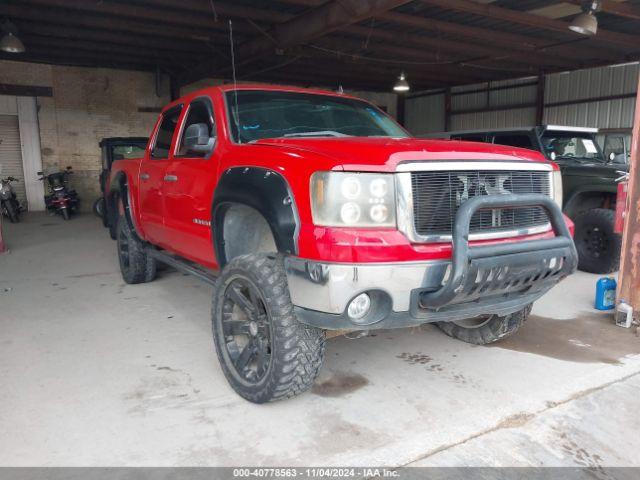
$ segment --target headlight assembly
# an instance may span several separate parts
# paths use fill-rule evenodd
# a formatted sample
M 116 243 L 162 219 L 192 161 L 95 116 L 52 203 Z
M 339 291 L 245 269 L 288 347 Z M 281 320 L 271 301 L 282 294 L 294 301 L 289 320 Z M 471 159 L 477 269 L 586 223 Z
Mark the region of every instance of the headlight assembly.
M 313 220 L 315 225 L 350 227 L 396 227 L 395 204 L 395 195 L 394 174 L 338 172 L 315 172 L 311 178 L 311 199 Z

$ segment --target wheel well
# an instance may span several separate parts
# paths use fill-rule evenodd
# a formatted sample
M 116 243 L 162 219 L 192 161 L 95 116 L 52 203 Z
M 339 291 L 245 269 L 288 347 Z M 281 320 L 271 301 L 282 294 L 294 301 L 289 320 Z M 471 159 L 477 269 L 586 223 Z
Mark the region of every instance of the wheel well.
M 608 192 L 589 191 L 591 192 L 581 192 L 572 197 L 565 208 L 565 213 L 572 218 L 585 211 L 591 210 L 596 208 L 615 209 L 616 198 L 616 194 Z
M 222 226 L 222 244 L 217 244 L 216 249 L 221 268 L 233 258 L 243 255 L 253 253 L 274 253 L 278 251 L 273 232 L 269 224 L 262 214 L 253 208 L 242 204 L 229 204 L 218 214 L 223 216 L 221 221 L 213 223 Z

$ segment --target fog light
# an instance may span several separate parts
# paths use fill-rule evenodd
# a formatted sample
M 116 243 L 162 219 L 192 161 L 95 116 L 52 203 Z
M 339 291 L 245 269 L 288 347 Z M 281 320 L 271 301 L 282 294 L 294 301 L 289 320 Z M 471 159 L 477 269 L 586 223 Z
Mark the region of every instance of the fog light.
M 370 309 L 371 305 L 371 300 L 368 294 L 362 293 L 354 298 L 349 304 L 347 311 L 349 317 L 354 320 L 359 320 L 366 316 Z

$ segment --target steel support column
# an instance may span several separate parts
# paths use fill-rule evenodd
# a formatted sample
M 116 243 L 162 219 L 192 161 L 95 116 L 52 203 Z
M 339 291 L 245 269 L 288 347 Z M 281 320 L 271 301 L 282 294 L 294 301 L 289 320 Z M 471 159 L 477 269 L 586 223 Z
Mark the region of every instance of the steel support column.
M 618 302 L 622 301 L 630 305 L 633 309 L 635 319 L 640 318 L 640 94 L 637 93 L 634 120 L 630 164 L 630 172 L 628 185 L 627 210 L 624 227 L 618 290 L 617 295 Z M 640 92 L 640 78 L 638 92 Z

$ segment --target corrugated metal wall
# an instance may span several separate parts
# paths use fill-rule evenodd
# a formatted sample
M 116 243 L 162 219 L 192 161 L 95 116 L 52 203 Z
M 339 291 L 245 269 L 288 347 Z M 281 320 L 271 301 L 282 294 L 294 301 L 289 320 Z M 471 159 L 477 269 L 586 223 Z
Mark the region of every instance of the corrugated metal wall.
M 451 120 L 451 130 L 469 130 L 481 128 L 502 128 L 514 126 L 529 126 L 534 124 L 535 120 L 535 108 L 524 108 L 522 109 L 515 109 L 473 113 L 465 114 L 452 115 Z
M 635 94 L 638 80 L 638 63 L 624 65 L 604 67 L 550 75 L 547 77 L 545 89 L 545 104 L 550 104 L 568 101 L 610 96 Z M 627 98 L 598 101 L 588 101 L 572 105 L 546 106 L 543 119 L 545 123 L 552 124 L 595 127 L 602 128 L 632 128 L 635 98 Z
M 547 75 L 545 79 L 545 105 L 543 122 L 549 124 L 611 128 L 632 128 L 635 101 L 634 97 L 592 100 L 603 97 L 635 95 L 639 70 L 638 63 L 604 67 Z M 529 77 L 520 79 L 478 84 L 452 88 L 451 105 L 452 112 L 450 130 L 461 130 L 535 125 L 537 86 L 532 84 L 536 77 Z M 407 98 L 406 103 L 406 127 L 415 134 L 420 135 L 444 130 L 445 107 L 444 94 L 437 96 Z M 567 105 L 556 105 L 565 102 L 576 102 L 581 100 L 586 101 Z M 501 86 L 510 86 L 506 89 L 489 90 Z M 513 106 L 522 108 L 499 109 Z
M 405 124 L 414 135 L 420 135 L 432 132 L 440 132 L 445 130 L 445 118 L 444 114 L 445 96 L 443 93 L 439 93 L 407 100 L 405 104 Z
M 451 130 L 465 130 L 477 128 L 499 128 L 511 126 L 517 126 L 532 125 L 535 120 L 535 107 L 499 110 L 500 107 L 528 104 L 536 103 L 536 85 L 530 85 L 535 78 L 523 78 L 514 80 L 477 84 L 468 86 L 452 88 L 451 93 Z M 482 92 L 476 91 L 496 87 L 511 87 L 503 90 L 490 90 Z M 467 113 L 454 113 L 467 110 L 480 110 L 487 109 L 486 111 Z M 471 89 L 472 93 L 462 93 Z M 526 84 L 520 87 L 514 87 L 521 84 Z

